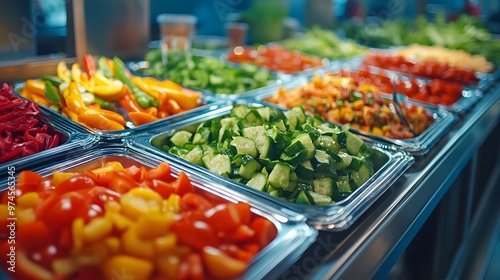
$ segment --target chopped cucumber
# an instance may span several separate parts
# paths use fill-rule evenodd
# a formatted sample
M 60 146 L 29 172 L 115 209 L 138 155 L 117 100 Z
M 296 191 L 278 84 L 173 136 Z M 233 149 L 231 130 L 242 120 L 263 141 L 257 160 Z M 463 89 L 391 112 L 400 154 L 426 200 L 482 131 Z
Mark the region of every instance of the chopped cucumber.
M 187 131 L 177 131 L 170 139 L 170 140 L 175 146 L 182 147 L 182 146 L 190 141 L 193 134 Z
M 250 179 L 256 171 L 260 169 L 261 165 L 252 157 L 248 155 L 246 155 L 242 157 L 241 161 L 241 165 L 238 173 L 242 178 L 246 179 Z
M 328 177 L 323 177 L 325 178 L 321 178 L 315 179 L 313 181 L 313 188 L 316 193 L 324 195 L 330 197 L 332 197 L 334 190 L 334 183 L 333 179 Z
M 358 155 L 359 152 L 361 147 L 364 145 L 364 142 L 359 138 L 350 132 L 348 131 L 346 131 L 346 147 L 350 154 L 354 155 Z
M 240 136 L 236 136 L 238 137 L 233 137 L 233 140 L 229 144 L 235 147 L 236 147 L 237 153 L 243 155 L 249 155 L 253 157 L 255 157 L 258 155 L 257 150 L 255 144 L 255 142 L 248 138 Z
M 267 182 L 267 178 L 266 174 L 262 173 L 258 172 L 260 173 L 255 173 L 251 178 L 246 184 L 248 186 L 259 191 L 267 192 L 266 191 Z
M 272 171 L 270 172 L 268 180 L 269 184 L 275 188 L 281 188 L 287 190 L 292 191 L 294 190 L 289 189 L 290 181 L 289 179 L 291 170 L 289 166 L 285 164 L 279 163 L 277 163 L 274 167 Z

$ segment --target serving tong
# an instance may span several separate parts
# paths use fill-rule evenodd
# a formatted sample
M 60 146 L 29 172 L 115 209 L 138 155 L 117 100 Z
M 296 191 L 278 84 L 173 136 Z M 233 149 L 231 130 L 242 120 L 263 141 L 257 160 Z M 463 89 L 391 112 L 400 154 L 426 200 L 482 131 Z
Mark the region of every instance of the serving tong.
M 408 127 L 411 132 L 416 136 L 417 134 L 413 128 L 410 121 L 408 121 L 408 120 L 402 109 L 401 105 L 402 103 L 406 103 L 408 101 L 408 97 L 404 94 L 400 93 L 397 92 L 396 81 L 398 80 L 398 76 L 391 80 L 393 84 L 392 101 L 394 102 L 392 102 L 394 109 L 398 116 L 401 120 L 404 125 Z

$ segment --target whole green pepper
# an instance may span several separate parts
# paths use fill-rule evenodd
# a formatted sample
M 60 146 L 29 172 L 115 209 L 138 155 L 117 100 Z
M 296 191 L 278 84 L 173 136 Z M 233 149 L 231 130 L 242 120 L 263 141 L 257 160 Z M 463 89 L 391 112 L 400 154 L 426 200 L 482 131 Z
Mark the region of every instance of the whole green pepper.
M 158 108 L 159 104 L 157 100 L 141 90 L 126 76 L 125 71 L 125 66 L 124 62 L 120 59 L 115 56 L 113 59 L 115 71 L 115 75 L 117 79 L 118 79 L 122 82 L 129 87 L 136 101 L 141 107 L 145 109 L 153 106 Z

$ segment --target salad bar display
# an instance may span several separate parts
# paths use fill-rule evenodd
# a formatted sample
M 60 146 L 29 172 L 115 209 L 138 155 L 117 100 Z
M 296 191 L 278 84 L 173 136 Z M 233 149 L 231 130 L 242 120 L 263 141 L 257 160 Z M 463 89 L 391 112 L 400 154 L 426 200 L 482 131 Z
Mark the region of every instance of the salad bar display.
M 315 269 L 308 272 L 321 278 L 339 275 L 357 275 L 348 265 L 351 260 L 359 264 L 363 258 L 363 243 L 376 257 L 377 265 L 398 250 L 377 251 L 370 235 L 382 242 L 379 232 L 384 232 L 392 244 L 399 245 L 381 225 L 394 226 L 387 216 L 401 217 L 393 209 L 404 208 L 412 193 L 431 188 L 426 178 L 440 178 L 439 187 L 456 175 L 439 162 L 456 165 L 463 159 L 457 154 L 478 144 L 478 130 L 487 131 L 500 112 L 500 101 L 495 73 L 497 65 L 492 55 L 462 47 L 413 45 L 408 38 L 379 39 L 383 43 L 411 46 L 388 49 L 372 49 L 349 40 L 342 40 L 330 31 L 316 27 L 307 30 L 304 36 L 260 46 L 238 46 L 210 56 L 197 56 L 189 51 L 171 50 L 166 54 L 157 49 L 150 50 L 143 61 L 123 61 L 119 58 L 85 55 L 79 64 L 58 63 L 55 75 L 41 75 L 0 89 L 0 233 L 0 266 L 8 279 L 114 279 L 125 273 L 127 279 L 273 279 L 297 274 L 296 266 L 308 262 L 312 249 Z M 322 258 L 314 256 L 317 246 L 332 246 Z M 15 274 L 11 268 L 12 257 L 15 261 Z M 393 199 L 391 193 L 402 194 Z

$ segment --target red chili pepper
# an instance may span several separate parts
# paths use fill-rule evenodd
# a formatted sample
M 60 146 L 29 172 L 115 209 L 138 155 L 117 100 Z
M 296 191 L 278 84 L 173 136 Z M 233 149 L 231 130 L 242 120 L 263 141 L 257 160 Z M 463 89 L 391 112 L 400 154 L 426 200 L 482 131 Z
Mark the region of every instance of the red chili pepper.
M 91 79 L 95 73 L 96 71 L 96 64 L 93 56 L 89 54 L 85 54 L 83 58 L 83 67 L 88 79 Z

